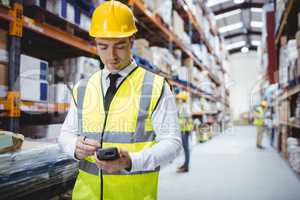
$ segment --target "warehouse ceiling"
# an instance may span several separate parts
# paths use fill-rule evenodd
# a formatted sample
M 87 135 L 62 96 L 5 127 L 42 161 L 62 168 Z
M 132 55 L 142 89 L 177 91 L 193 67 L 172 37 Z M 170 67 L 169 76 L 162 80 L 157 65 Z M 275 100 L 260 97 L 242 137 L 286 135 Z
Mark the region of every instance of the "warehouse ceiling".
M 267 0 L 207 0 L 206 3 L 207 7 L 215 14 L 218 28 L 221 35 L 225 41 L 226 47 L 230 53 L 240 52 L 241 48 L 246 46 L 251 49 L 256 49 L 260 45 L 261 37 L 262 25 L 263 27 L 262 18 L 262 6 L 269 1 Z

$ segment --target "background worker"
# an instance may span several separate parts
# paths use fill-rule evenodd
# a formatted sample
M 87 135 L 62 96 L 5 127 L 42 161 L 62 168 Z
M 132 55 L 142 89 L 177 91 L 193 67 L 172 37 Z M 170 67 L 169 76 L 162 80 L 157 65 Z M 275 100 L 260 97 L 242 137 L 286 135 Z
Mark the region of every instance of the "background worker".
M 257 139 L 256 144 L 257 148 L 263 148 L 262 144 L 263 136 L 263 135 L 265 131 L 265 112 L 268 106 L 268 105 L 267 101 L 263 100 L 260 105 L 260 106 L 257 107 L 254 112 L 254 123 L 252 123 L 256 126 L 257 132 Z
M 98 53 L 104 65 L 104 69 L 97 72 L 87 79 L 79 82 L 74 89 L 74 94 L 76 105 L 72 103 L 68 114 L 62 128 L 59 141 L 64 150 L 79 161 L 79 172 L 73 192 L 73 199 L 92 200 L 100 199 L 109 200 L 123 200 L 144 199 L 153 200 L 157 198 L 157 191 L 159 167 L 168 163 L 175 158 L 180 151 L 181 147 L 180 133 L 175 99 L 170 90 L 169 86 L 163 78 L 137 66 L 132 58 L 131 51 L 135 33 L 137 32 L 132 11 L 125 5 L 117 1 L 111 1 L 100 4 L 93 13 L 91 27 L 89 32 L 91 36 L 95 38 Z M 112 161 L 104 161 L 97 158 L 94 151 L 98 148 L 118 147 L 120 158 Z
M 185 92 L 180 92 L 180 93 L 176 95 L 176 100 L 177 98 L 179 112 L 178 112 L 180 128 L 181 130 L 182 139 L 182 143 L 184 151 L 184 161 L 183 165 L 178 168 L 176 171 L 180 173 L 189 171 L 190 153 L 189 147 L 189 143 L 191 132 L 193 129 L 193 124 L 192 120 L 190 107 L 187 103 L 189 97 L 187 93 Z

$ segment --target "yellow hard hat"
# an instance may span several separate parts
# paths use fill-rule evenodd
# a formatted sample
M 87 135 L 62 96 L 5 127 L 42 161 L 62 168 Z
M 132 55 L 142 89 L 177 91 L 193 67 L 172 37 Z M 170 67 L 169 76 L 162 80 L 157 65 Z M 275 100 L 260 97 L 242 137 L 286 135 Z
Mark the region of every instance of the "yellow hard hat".
M 135 25 L 134 16 L 130 8 L 126 5 L 118 1 L 111 0 L 113 1 L 108 1 L 101 4 L 96 8 L 92 16 L 91 26 L 89 32 L 90 36 L 94 37 L 105 38 L 118 38 L 129 37 L 136 33 L 137 29 Z
M 180 99 L 186 101 L 188 100 L 189 96 L 187 92 L 181 92 L 177 94 L 176 97 L 178 99 Z
M 268 102 L 264 100 L 262 101 L 261 102 L 261 106 L 266 107 L 268 106 Z

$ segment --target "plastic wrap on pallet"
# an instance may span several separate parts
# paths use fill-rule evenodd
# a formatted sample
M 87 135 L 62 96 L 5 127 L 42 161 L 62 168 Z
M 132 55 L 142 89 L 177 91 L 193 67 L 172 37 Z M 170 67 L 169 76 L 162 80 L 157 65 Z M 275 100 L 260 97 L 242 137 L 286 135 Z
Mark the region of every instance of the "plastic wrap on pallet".
M 24 142 L 22 149 L 16 152 L 3 154 L 0 155 L 0 199 L 7 199 L 21 197 L 27 193 L 69 181 L 70 180 L 74 179 L 77 173 L 77 162 L 73 160 L 70 156 L 62 152 L 58 144 L 54 143 L 35 141 L 27 139 Z

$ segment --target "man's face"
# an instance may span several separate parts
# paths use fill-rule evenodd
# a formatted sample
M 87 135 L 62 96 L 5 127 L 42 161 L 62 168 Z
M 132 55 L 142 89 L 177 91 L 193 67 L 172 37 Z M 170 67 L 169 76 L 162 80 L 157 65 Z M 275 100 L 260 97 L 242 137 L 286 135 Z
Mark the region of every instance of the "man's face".
M 100 58 L 104 64 L 107 69 L 111 71 L 116 70 L 118 71 L 130 64 L 131 54 L 131 50 L 133 41 L 133 37 L 129 38 L 128 37 L 126 38 L 96 38 L 97 51 Z

